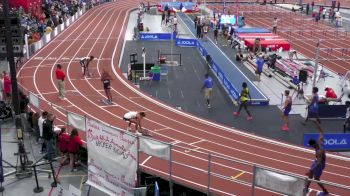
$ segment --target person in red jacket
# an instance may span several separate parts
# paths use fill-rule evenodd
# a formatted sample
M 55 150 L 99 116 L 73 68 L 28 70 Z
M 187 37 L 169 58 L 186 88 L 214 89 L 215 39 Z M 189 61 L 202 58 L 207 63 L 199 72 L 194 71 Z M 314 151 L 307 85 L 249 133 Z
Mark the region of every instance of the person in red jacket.
M 57 64 L 56 67 L 57 67 L 55 72 L 56 74 L 56 79 L 58 80 L 59 94 L 59 98 L 63 100 L 65 99 L 65 83 L 64 85 L 65 74 L 62 70 L 62 68 L 61 64 Z
M 3 71 L 3 89 L 4 95 L 3 95 L 5 102 L 9 104 L 11 102 L 12 86 L 11 87 L 12 83 L 11 80 L 9 76 L 6 71 Z
M 337 96 L 333 89 L 329 87 L 326 87 L 325 89 L 326 93 L 325 97 L 328 98 L 332 98 L 337 99 Z
M 77 129 L 73 129 L 70 135 L 70 137 L 68 145 L 68 150 L 70 161 L 71 172 L 76 171 L 78 170 L 75 167 L 75 162 L 77 159 L 79 151 L 79 147 L 82 146 L 83 146 L 83 142 L 80 138 L 78 134 L 78 133 Z
M 58 136 L 59 147 L 61 155 L 61 165 L 64 165 L 65 162 L 68 158 L 67 154 L 68 152 L 68 146 L 70 138 L 69 134 L 67 133 L 65 128 L 61 128 L 61 131 Z

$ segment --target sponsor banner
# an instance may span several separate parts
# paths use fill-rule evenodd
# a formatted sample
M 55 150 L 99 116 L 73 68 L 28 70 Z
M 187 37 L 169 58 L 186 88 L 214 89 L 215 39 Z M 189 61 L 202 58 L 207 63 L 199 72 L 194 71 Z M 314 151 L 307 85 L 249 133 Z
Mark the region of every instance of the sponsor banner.
M 197 40 L 195 39 L 182 39 L 178 38 L 177 40 L 176 38 L 176 45 L 180 47 L 197 47 Z
M 79 130 L 84 131 L 86 131 L 85 121 L 85 117 L 83 116 L 68 112 L 68 124 L 71 125 Z
M 305 180 L 303 179 L 294 177 L 279 173 L 267 170 L 260 168 L 256 167 L 258 168 L 255 168 L 255 175 L 254 182 L 255 186 L 263 188 L 287 195 L 291 195 L 300 196 L 304 195 L 303 192 L 303 188 L 305 184 Z
M 30 104 L 31 104 L 36 107 L 39 108 L 40 104 L 40 101 L 38 97 L 31 92 L 29 92 L 29 100 Z
M 198 42 L 199 43 L 198 46 L 198 50 L 199 50 L 201 55 L 205 57 L 206 57 L 206 56 L 208 53 L 202 45 Z
M 171 40 L 173 38 L 175 41 L 176 37 L 176 33 L 173 33 L 173 36 L 171 36 L 171 33 L 140 33 L 139 35 L 139 39 L 143 41 L 160 41 Z
M 324 146 L 325 150 L 350 150 L 350 134 L 348 133 L 325 133 L 324 136 Z M 313 139 L 317 141 L 319 137 L 319 134 L 317 133 L 308 133 L 304 134 L 304 146 L 305 146 L 309 147 L 308 142 L 311 139 Z
M 110 195 L 117 195 L 132 196 L 135 183 L 137 168 L 137 138 L 131 135 L 129 135 L 120 130 L 112 128 L 106 125 L 87 118 L 86 121 L 87 137 L 88 159 L 88 184 Z
M 215 74 L 217 74 L 218 70 L 219 69 L 217 64 L 213 61 L 212 66 L 212 68 Z
M 162 159 L 169 160 L 170 160 L 170 145 L 166 144 L 153 140 L 147 138 L 139 137 L 140 147 L 140 151 L 141 151 L 149 155 L 151 155 Z

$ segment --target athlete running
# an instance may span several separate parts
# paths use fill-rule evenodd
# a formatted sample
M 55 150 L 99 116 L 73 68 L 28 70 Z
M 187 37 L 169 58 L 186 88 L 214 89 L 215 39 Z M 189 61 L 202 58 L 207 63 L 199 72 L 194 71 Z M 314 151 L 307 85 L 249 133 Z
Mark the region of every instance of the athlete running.
M 308 143 L 309 143 L 309 146 L 314 148 L 315 150 L 315 154 L 316 158 L 312 164 L 311 168 L 310 169 L 306 174 L 307 175 L 309 179 L 314 179 L 320 182 L 320 178 L 324 169 L 325 169 L 326 163 L 326 154 L 324 148 L 324 133 L 318 121 L 315 121 L 317 127 L 319 131 L 319 138 L 317 142 L 314 139 L 310 139 Z M 324 193 L 321 195 L 327 195 L 328 193 L 327 189 L 325 188 L 323 184 L 319 183 L 317 183 Z M 311 181 L 306 181 L 304 191 L 305 194 L 309 192 L 309 188 Z
M 243 88 L 238 99 L 240 99 L 240 103 L 238 111 L 233 113 L 234 116 L 239 116 L 240 114 L 241 108 L 242 110 L 243 106 L 246 111 L 248 115 L 247 120 L 252 120 L 253 118 L 250 112 L 247 108 L 248 96 L 251 101 L 251 97 L 249 91 L 249 90 L 246 83 L 244 81 L 242 84 L 242 88 Z
M 104 89 L 107 97 L 107 102 L 110 104 L 112 104 L 112 95 L 110 89 L 111 89 L 110 82 L 112 79 L 108 71 L 104 69 L 103 68 L 103 72 L 101 76 L 101 80 L 103 84 Z

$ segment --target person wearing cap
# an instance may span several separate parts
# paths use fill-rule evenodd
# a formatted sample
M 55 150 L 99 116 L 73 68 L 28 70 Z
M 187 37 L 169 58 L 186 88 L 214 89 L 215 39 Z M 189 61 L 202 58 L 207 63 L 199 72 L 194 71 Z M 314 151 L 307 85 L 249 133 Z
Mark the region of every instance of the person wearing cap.
M 264 60 L 263 56 L 264 55 L 260 54 L 259 55 L 256 62 L 257 66 L 257 68 L 255 72 L 255 74 L 256 74 L 258 78 L 258 82 L 262 81 L 261 80 L 261 74 L 263 70 Z
M 333 89 L 327 86 L 326 85 L 325 90 L 326 92 L 325 97 L 328 98 L 337 99 L 337 96 Z

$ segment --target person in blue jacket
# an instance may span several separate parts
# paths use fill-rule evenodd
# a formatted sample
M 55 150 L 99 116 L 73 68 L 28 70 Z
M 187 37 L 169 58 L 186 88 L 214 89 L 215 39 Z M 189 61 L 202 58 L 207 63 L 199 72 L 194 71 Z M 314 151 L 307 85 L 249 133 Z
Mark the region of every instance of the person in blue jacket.
M 256 76 L 257 74 L 258 82 L 262 81 L 261 80 L 261 74 L 263 70 L 264 60 L 264 59 L 262 55 L 263 54 L 259 54 L 259 55 L 256 62 L 257 66 L 257 68 L 255 72 Z

